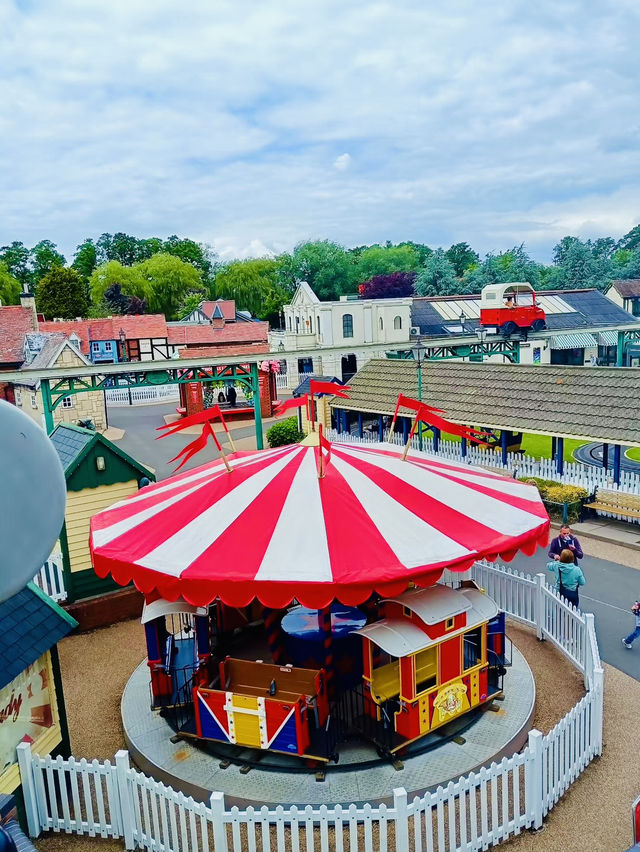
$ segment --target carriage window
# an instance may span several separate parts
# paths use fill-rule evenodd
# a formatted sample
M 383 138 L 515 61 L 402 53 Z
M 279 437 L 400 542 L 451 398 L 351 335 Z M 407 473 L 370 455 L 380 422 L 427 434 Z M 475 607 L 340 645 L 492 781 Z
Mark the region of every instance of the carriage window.
M 418 694 L 427 690 L 436 685 L 437 681 L 437 645 L 417 653 L 415 659 L 416 681 L 416 693 Z
M 451 617 L 446 619 L 445 624 L 445 631 L 448 631 L 453 629 L 455 625 L 455 617 Z
M 463 668 L 465 671 L 473 667 L 482 663 L 482 625 L 464 634 L 464 655 Z
M 400 683 L 399 660 L 398 658 L 387 653 L 379 648 L 374 648 L 374 653 L 372 679 L 371 685 L 373 693 L 379 699 L 383 700 L 398 695 L 400 690 Z
M 403 606 L 403 615 L 408 618 L 411 618 L 411 610 L 409 607 Z

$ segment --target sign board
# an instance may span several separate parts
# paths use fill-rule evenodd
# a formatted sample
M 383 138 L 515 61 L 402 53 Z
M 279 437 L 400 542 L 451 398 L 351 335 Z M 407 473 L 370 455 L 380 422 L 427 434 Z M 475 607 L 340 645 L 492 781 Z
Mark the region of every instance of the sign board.
M 49 655 L 48 651 L 0 691 L 0 777 L 5 770 L 16 762 L 16 748 L 19 743 L 25 741 L 33 743 L 47 730 L 54 726 L 55 692 Z

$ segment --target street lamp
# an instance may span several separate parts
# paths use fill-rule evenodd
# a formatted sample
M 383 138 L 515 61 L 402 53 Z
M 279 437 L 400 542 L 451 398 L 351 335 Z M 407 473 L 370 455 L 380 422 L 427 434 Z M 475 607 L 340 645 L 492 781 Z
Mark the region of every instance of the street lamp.
M 479 340 L 480 344 L 480 362 L 483 363 L 484 348 L 484 344 L 486 337 L 487 333 L 487 329 L 483 327 L 478 327 L 475 332 Z
M 463 333 L 465 332 L 465 325 L 467 318 L 467 317 L 464 311 L 461 311 L 459 318 L 459 320 Z
M 121 348 L 121 361 L 127 361 L 126 352 L 126 332 L 122 327 L 119 332 L 119 337 Z
M 422 362 L 426 348 L 419 338 L 411 349 L 414 359 L 417 364 L 418 392 L 418 400 L 422 402 Z M 418 437 L 419 449 L 423 450 L 422 437 L 422 425 L 418 423 Z

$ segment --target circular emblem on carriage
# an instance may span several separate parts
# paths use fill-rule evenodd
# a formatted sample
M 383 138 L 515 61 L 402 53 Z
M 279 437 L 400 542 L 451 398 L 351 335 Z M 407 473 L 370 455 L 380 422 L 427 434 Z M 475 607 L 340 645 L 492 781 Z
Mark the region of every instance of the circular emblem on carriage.
M 467 687 L 461 682 L 457 682 L 448 685 L 439 691 L 434 701 L 434 709 L 438 709 L 440 723 L 449 717 L 453 717 L 459 714 L 463 710 Z

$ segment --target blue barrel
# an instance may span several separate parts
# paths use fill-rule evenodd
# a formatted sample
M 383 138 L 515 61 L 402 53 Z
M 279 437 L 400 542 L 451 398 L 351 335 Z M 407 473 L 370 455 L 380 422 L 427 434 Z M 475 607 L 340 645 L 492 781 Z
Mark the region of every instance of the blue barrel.
M 366 616 L 356 608 L 333 602 L 331 606 L 331 613 L 334 668 L 333 682 L 340 692 L 362 681 L 362 639 L 352 632 L 366 625 Z M 324 666 L 323 631 L 320 611 L 297 606 L 285 615 L 281 624 L 287 653 L 286 661 L 303 668 L 320 668 Z

